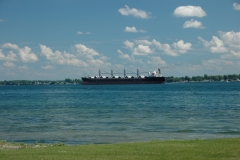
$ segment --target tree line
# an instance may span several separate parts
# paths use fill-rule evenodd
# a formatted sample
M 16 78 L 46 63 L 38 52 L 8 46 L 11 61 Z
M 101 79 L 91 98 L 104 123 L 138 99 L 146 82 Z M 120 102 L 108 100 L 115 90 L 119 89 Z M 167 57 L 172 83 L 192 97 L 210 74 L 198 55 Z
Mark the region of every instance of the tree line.
M 72 79 L 68 78 L 64 80 L 8 80 L 0 81 L 0 85 L 59 85 L 76 84 L 81 84 L 82 80 L 80 79 Z
M 208 76 L 207 74 L 204 74 L 204 76 L 195 76 L 191 77 L 187 76 L 183 77 L 176 77 L 170 76 L 172 77 L 167 77 L 167 82 L 200 82 L 207 81 L 205 82 L 220 81 L 239 81 L 240 77 L 240 73 L 239 75 L 235 74 L 229 75 L 212 75 Z

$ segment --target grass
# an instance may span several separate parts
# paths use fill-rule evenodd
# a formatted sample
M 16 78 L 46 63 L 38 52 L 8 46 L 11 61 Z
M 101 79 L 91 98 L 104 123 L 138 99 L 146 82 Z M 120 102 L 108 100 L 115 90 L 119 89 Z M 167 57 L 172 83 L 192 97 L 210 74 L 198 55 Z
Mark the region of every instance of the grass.
M 112 159 L 110 160 L 119 159 L 123 160 L 128 159 L 152 159 L 182 159 L 186 160 L 199 159 L 217 159 L 215 160 L 228 159 L 233 160 L 238 159 L 240 160 L 240 138 L 231 138 L 227 139 L 201 140 L 178 140 L 158 141 L 154 141 L 134 143 L 105 144 L 74 145 L 74 146 L 65 145 L 61 143 L 59 144 L 33 144 L 15 143 L 11 143 L 4 141 L 0 141 L 0 160 L 7 159 L 94 159 L 98 160 L 103 159 Z

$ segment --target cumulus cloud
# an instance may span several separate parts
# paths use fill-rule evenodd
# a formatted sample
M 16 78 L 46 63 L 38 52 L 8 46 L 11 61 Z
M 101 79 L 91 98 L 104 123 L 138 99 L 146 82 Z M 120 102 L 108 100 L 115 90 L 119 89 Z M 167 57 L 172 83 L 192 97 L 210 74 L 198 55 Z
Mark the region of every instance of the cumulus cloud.
M 126 4 L 125 7 L 126 8 L 121 8 L 118 10 L 122 15 L 129 16 L 133 16 L 138 18 L 147 19 L 145 18 L 150 18 L 151 13 L 141 10 L 134 8 L 130 9 Z
M 238 10 L 240 10 L 240 4 L 236 3 L 233 4 L 233 9 Z
M 126 32 L 130 32 L 137 33 L 139 31 L 133 26 L 134 27 L 129 27 L 127 26 L 124 31 Z
M 201 42 L 202 40 L 203 45 L 213 53 L 226 53 L 226 55 L 223 55 L 222 58 L 227 58 L 234 57 L 239 58 L 240 56 L 240 32 L 236 32 L 232 31 L 228 32 L 221 32 L 220 30 L 219 35 L 219 37 L 215 36 L 212 36 L 212 39 L 209 41 L 202 39 L 204 38 L 198 37 Z
M 19 51 L 20 56 L 23 62 L 33 62 L 38 61 L 38 57 L 36 56 L 37 55 L 31 52 L 31 48 L 30 48 L 26 46 L 24 48 L 20 48 Z
M 125 47 L 131 49 L 132 51 L 134 47 L 134 43 L 127 40 L 125 41 L 124 42 Z
M 161 51 L 165 54 L 171 56 L 179 56 L 180 54 L 187 53 L 187 51 L 191 50 L 192 43 L 184 43 L 184 41 L 182 40 L 177 41 L 179 42 L 175 42 L 172 44 L 172 48 L 169 44 L 163 44 L 154 39 L 152 41 L 141 39 L 143 40 L 136 40 L 133 42 L 128 41 L 124 41 L 125 48 L 127 48 L 131 50 L 132 55 L 136 56 L 141 55 L 148 55 L 153 54 L 156 52 Z
M 205 16 L 207 15 L 205 11 L 199 6 L 193 6 L 187 5 L 189 6 L 180 6 L 175 9 L 173 14 L 177 17 L 200 17 L 200 18 Z
M 226 45 L 234 49 L 239 51 L 240 49 L 240 32 L 233 32 L 235 31 L 225 32 L 219 31 L 220 38 L 223 40 Z
M 141 29 L 139 30 L 135 29 L 137 28 L 133 26 L 134 27 L 129 27 L 127 26 L 124 31 L 127 32 L 131 32 L 135 33 L 139 32 L 142 33 L 146 33 L 146 31 Z
M 136 48 L 134 48 L 133 53 L 133 55 L 148 55 L 154 52 L 150 49 L 150 47 L 146 45 L 139 44 L 139 46 L 138 44 Z
M 46 57 L 46 59 L 52 62 L 63 65 L 78 66 L 86 67 L 91 66 L 107 66 L 111 64 L 107 62 L 105 62 L 109 59 L 105 56 L 103 56 L 101 55 L 93 49 L 89 48 L 82 44 L 78 44 L 74 45 L 75 54 L 68 53 L 64 51 L 62 52 L 61 52 L 57 50 L 54 52 L 53 53 L 52 49 L 44 45 L 40 44 L 41 53 Z M 49 69 L 52 67 L 48 66 L 42 66 L 43 69 Z M 97 58 L 94 57 L 97 56 Z
M 76 48 L 74 49 L 76 49 L 78 54 L 82 56 L 87 57 L 90 59 L 93 59 L 93 56 L 97 56 L 100 54 L 93 49 L 89 48 L 82 44 L 77 44 L 73 46 Z
M 126 59 L 130 61 L 133 61 L 135 59 L 133 57 L 127 54 L 124 54 L 121 50 L 117 50 L 118 54 L 119 52 L 119 57 L 123 59 Z
M 211 70 L 220 70 L 226 66 L 229 66 L 234 65 L 232 61 L 219 59 L 212 59 L 208 60 L 202 61 L 202 66 L 203 64 L 204 68 Z
M 136 45 L 137 44 L 150 45 L 153 43 L 147 40 L 135 40 Z
M 192 44 L 190 43 L 185 43 L 183 42 L 185 41 L 181 40 L 177 42 L 174 42 L 172 46 L 179 52 L 181 53 L 185 53 L 189 50 L 191 50 L 191 48 Z
M 84 34 L 82 32 L 78 31 L 77 34 L 81 34 L 79 35 Z
M 208 48 L 209 48 L 212 53 L 222 53 L 227 52 L 227 50 L 224 46 L 223 43 L 224 42 L 217 37 L 215 36 L 212 36 L 212 40 L 211 41 L 207 41 L 200 37 L 197 38 L 202 41 L 203 45 Z
M 168 64 L 166 62 L 159 57 L 150 57 L 150 60 L 147 61 L 147 63 L 153 65 L 153 66 L 157 66 L 162 67 L 160 66 L 165 66 Z
M 86 34 L 91 34 L 91 32 L 86 32 Z
M 166 54 L 170 56 L 177 56 L 177 52 L 176 54 L 171 48 L 169 44 L 162 44 L 154 39 L 153 40 L 152 42 L 153 44 L 157 49 L 162 51 Z
M 86 67 L 87 65 L 86 63 L 76 57 L 75 55 L 67 53 L 64 51 L 63 53 L 59 51 L 58 50 L 54 52 L 48 47 L 44 45 L 40 44 L 41 53 L 46 57 L 46 59 L 56 63 L 61 64 L 76 66 L 82 66 Z
M 7 62 L 3 63 L 3 66 L 10 68 L 15 68 L 15 64 L 14 64 L 10 62 Z
M 19 48 L 16 44 L 6 43 L 2 45 L 2 48 L 10 48 L 11 49 L 18 50 Z
M 4 22 L 4 20 L 2 19 L 0 19 L 0 22 Z
M 11 51 L 6 55 L 3 53 L 2 49 L 0 49 L 0 60 L 12 61 L 16 61 L 17 59 L 17 55 Z
M 18 53 L 20 57 L 23 62 L 34 62 L 38 61 L 38 58 L 36 54 L 34 54 L 28 46 L 26 46 L 23 48 L 18 47 L 16 44 L 6 43 L 2 45 L 2 48 L 5 48 L 12 49 L 18 52 Z M 9 56 L 4 57 L 6 58 L 14 60 L 16 60 L 16 56 L 17 57 L 15 53 L 12 52 L 14 51 L 10 51 L 8 55 Z M 1 58 L 1 54 L 0 52 L 0 56 Z
M 183 25 L 183 28 L 190 28 L 203 29 L 206 27 L 202 26 L 202 23 L 196 20 L 191 19 L 190 21 L 186 21 Z

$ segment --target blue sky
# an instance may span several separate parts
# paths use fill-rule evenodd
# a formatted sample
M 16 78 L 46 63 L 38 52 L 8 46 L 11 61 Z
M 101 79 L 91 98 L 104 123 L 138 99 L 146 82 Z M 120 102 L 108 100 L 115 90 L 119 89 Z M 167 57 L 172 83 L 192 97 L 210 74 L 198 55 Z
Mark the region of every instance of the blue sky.
M 20 1 L 16 0 L 0 0 L 0 80 L 16 80 L 20 79 L 35 80 L 56 80 L 68 78 L 77 79 L 83 76 L 92 76 L 98 74 L 98 69 L 108 72 L 112 69 L 121 73 L 125 69 L 135 72 L 137 68 L 141 71 L 149 71 L 150 69 L 161 68 L 163 76 L 194 76 L 207 74 L 211 75 L 240 74 L 240 0 L 183 0 L 185 1 L 173 0 L 165 1 L 153 0 L 149 1 L 145 0 L 120 0 L 122 1 L 106 0 L 97 1 L 91 0 L 24 0 Z

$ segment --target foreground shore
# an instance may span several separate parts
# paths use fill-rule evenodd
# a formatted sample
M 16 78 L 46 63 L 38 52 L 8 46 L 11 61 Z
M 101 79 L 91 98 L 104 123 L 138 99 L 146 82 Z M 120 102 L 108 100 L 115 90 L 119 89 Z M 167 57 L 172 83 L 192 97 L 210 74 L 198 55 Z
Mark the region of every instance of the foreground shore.
M 99 144 L 79 145 L 75 145 L 71 146 L 62 144 L 33 144 L 15 143 L 11 143 L 3 141 L 0 142 L 0 159 L 67 159 L 132 159 L 197 159 L 240 159 L 240 138 L 229 138 L 227 139 L 201 140 L 180 140 L 156 141 L 142 142 L 130 143 L 108 144 Z

